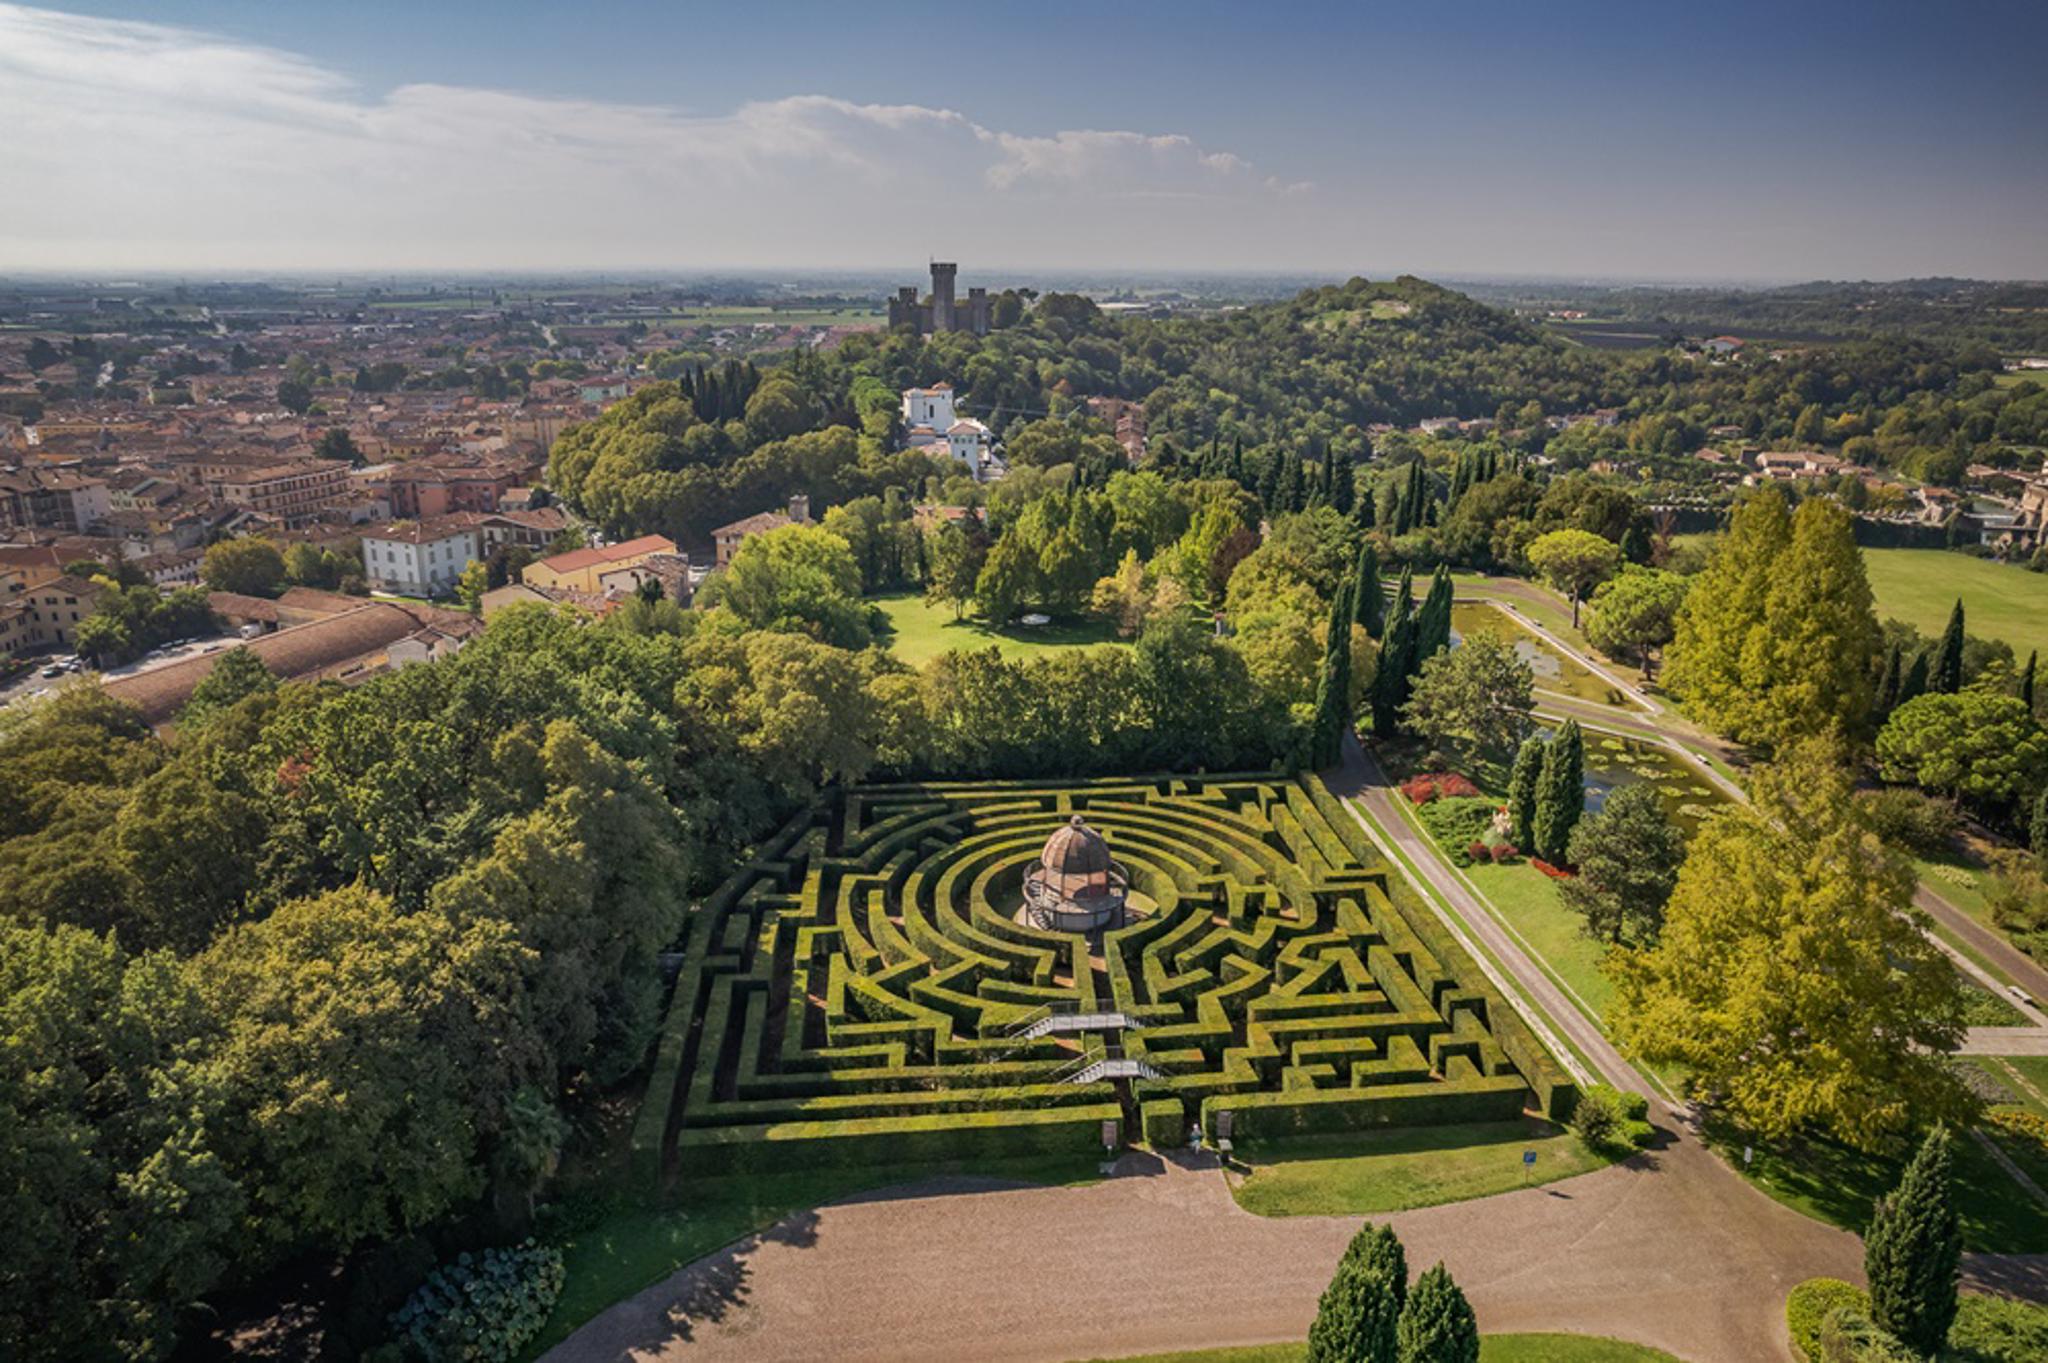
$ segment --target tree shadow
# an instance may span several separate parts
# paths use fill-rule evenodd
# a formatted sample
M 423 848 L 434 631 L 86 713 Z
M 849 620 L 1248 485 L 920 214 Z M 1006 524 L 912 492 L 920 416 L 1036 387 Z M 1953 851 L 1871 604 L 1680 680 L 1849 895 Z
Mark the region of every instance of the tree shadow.
M 666 1344 L 692 1342 L 703 1329 L 719 1326 L 747 1305 L 752 1292 L 750 1257 L 768 1243 L 807 1249 L 818 1243 L 819 1215 L 812 1209 L 789 1215 L 761 1232 L 751 1235 L 688 1267 L 670 1281 L 671 1299 L 660 1307 L 659 1329 L 633 1341 L 633 1351 L 657 1349 Z

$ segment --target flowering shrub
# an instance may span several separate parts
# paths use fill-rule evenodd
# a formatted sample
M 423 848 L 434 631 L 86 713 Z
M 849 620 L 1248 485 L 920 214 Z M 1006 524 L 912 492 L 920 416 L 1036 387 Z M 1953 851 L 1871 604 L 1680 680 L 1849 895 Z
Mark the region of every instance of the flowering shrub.
M 1425 773 L 1411 777 L 1399 787 L 1412 803 L 1420 805 L 1439 798 L 1473 798 L 1480 795 L 1478 788 L 1468 778 L 1456 773 Z
M 1986 1112 L 1985 1121 L 2003 1134 L 2021 1140 L 2033 1142 L 2048 1152 L 2048 1119 L 2018 1107 L 1996 1107 Z
M 1547 876 L 1559 880 L 1573 878 L 1574 873 L 1569 870 L 1555 866 L 1539 858 L 1531 857 L 1530 864 Z
M 505 1363 L 539 1332 L 560 1293 L 565 1273 L 560 1251 L 528 1242 L 517 1248 L 461 1253 L 454 1262 L 437 1269 L 390 1319 L 399 1343 L 428 1363 Z
M 1492 861 L 1492 850 L 1485 842 L 1474 840 L 1467 848 L 1468 857 L 1475 862 L 1483 863 Z
M 1506 841 L 1495 846 L 1491 849 L 1493 858 L 1496 862 L 1504 864 L 1512 862 L 1519 857 L 1521 851 L 1513 844 Z

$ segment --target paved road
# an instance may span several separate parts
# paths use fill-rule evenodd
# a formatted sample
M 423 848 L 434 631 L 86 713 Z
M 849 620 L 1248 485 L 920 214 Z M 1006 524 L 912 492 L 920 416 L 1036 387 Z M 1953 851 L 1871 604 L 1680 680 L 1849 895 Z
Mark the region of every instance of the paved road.
M 1961 1054 L 2012 1056 L 2048 1055 L 2048 1029 L 2036 1027 L 1979 1027 L 1970 1029 L 1959 1050 Z
M 1212 1162 L 1132 1155 L 1120 1162 L 1121 1175 L 1089 1187 L 1016 1189 L 963 1180 L 940 1182 L 806 1212 L 703 1261 L 611 1309 L 546 1356 L 548 1363 L 612 1363 L 616 1360 L 746 1361 L 967 1359 L 1037 1363 L 1302 1338 L 1341 1250 L 1364 1218 L 1261 1218 L 1238 1209 Z M 1788 1359 L 1781 1304 L 1791 1285 L 1814 1273 L 1857 1277 L 1861 1253 L 1853 1237 L 1798 1216 L 1740 1184 L 1699 1177 L 1679 1146 L 1549 1187 L 1392 1215 L 1414 1271 L 1447 1261 L 1488 1331 L 1573 1330 L 1636 1340 L 1701 1363 Z M 1998 1271 L 2027 1275 L 2025 1263 Z

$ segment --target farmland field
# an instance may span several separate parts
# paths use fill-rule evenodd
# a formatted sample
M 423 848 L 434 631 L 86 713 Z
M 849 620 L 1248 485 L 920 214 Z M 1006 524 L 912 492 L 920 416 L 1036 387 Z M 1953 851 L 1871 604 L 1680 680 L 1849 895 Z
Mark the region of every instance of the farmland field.
M 1866 549 L 1863 553 L 1880 618 L 1899 618 L 1931 636 L 1941 633 L 1955 599 L 1963 599 L 1968 630 L 1972 634 L 2006 641 L 2022 663 L 2030 649 L 2048 650 L 2048 576 L 2014 566 L 1941 550 Z

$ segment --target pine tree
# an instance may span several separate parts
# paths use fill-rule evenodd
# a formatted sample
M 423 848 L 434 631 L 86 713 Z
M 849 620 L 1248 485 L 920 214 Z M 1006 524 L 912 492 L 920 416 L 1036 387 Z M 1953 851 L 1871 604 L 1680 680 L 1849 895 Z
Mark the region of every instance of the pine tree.
M 2032 650 L 2029 655 L 2019 685 L 2019 696 L 2025 705 L 2029 714 L 2034 712 L 2036 670 L 2039 650 Z
M 1774 566 L 1759 639 L 1753 639 L 1743 658 L 1743 679 L 1755 702 L 1741 729 L 1730 731 L 1737 740 L 1777 748 L 1809 736 L 1837 730 L 1849 735 L 1861 734 L 1869 720 L 1874 696 L 1877 652 L 1881 637 L 1861 553 L 1853 539 L 1853 517 L 1838 504 L 1826 498 L 1811 498 L 1793 516 L 1790 544 Z
M 1946 1126 L 1936 1126 L 1910 1162 L 1893 1194 L 1878 1203 L 1864 1241 L 1872 1320 L 1925 1358 L 1940 1352 L 1957 1311 L 1961 1240 L 1951 1189 L 1951 1138 Z
M 1354 602 L 1356 622 L 1376 641 L 1381 638 L 1385 623 L 1386 604 L 1380 582 L 1377 549 L 1368 542 L 1361 547 L 1356 564 L 1354 579 Z
M 1400 1363 L 1478 1363 L 1480 1339 L 1475 1313 L 1441 1261 L 1421 1275 L 1407 1297 L 1396 1327 L 1396 1356 Z
M 1584 809 L 1582 736 L 1575 720 L 1567 720 L 1548 745 L 1539 779 L 1533 828 L 1536 853 L 1545 861 L 1558 866 L 1564 865 L 1570 836 Z
M 1396 1337 L 1402 1298 L 1395 1282 L 1382 1271 L 1369 1270 L 1347 1260 L 1341 1262 L 1319 1302 L 1317 1314 L 1308 1335 L 1305 1363 L 1397 1363 Z
M 1903 678 L 1902 648 L 1894 642 L 1888 653 L 1885 669 L 1879 685 L 1875 706 L 1876 713 L 1887 714 L 1899 704 L 1899 693 Z
M 1927 692 L 1929 672 L 1929 653 L 1923 650 L 1916 653 L 1900 684 L 1897 703 L 1901 705 Z
M 1343 736 L 1350 726 L 1350 631 L 1354 612 L 1351 583 L 1347 583 L 1334 594 L 1327 628 L 1326 651 L 1318 687 L 1311 739 L 1311 765 L 1319 769 L 1335 766 L 1341 761 Z
M 1522 741 L 1511 770 L 1507 803 L 1510 821 L 1510 836 L 1514 845 L 1523 852 L 1532 852 L 1535 845 L 1534 825 L 1540 776 L 1548 745 L 1539 737 L 1532 736 Z
M 1962 665 L 1965 636 L 1965 616 L 1963 602 L 1958 598 L 1954 605 L 1946 627 L 1939 643 L 1930 684 L 1933 690 L 1945 694 L 1953 694 L 1962 690 Z

